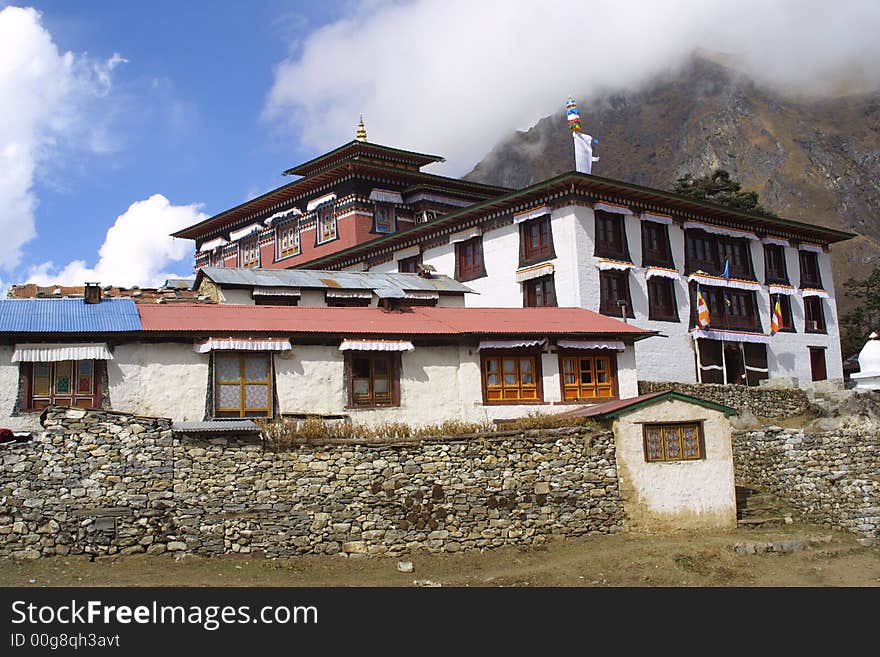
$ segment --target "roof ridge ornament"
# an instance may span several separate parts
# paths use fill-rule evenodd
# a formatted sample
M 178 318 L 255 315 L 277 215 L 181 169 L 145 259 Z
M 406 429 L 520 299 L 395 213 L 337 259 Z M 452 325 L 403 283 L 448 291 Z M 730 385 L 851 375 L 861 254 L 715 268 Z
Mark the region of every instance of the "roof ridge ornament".
M 363 114 L 361 114 L 359 122 L 357 126 L 356 139 L 362 142 L 367 142 L 367 134 L 363 118 Z

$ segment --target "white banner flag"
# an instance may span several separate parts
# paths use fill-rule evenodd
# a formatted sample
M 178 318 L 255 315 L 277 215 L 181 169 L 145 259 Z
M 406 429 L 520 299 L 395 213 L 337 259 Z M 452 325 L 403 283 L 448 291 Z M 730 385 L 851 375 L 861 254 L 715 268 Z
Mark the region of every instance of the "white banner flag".
M 592 149 L 593 138 L 589 135 L 578 131 L 572 131 L 574 141 L 575 159 L 575 170 L 578 172 L 591 174 L 592 163 L 598 161 L 599 157 L 594 157 Z

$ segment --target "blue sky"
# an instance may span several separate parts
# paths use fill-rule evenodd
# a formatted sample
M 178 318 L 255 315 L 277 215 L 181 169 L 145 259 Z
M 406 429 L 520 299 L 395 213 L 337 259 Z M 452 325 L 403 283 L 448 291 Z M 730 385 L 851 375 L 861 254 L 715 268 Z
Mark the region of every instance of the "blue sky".
M 590 100 L 611 91 L 632 89 L 679 66 L 696 48 L 719 52 L 760 83 L 786 90 L 820 94 L 839 87 L 840 81 L 874 90 L 880 85 L 880 5 L 874 0 L 775 0 L 741 0 L 738 13 L 729 12 L 729 0 L 583 0 L 573 15 L 571 0 L 346 0 L 322 2 L 268 0 L 135 3 L 109 0 L 0 2 L 0 230 L 7 248 L 0 250 L 0 290 L 16 282 L 79 284 L 87 279 L 109 284 L 159 285 L 166 275 L 191 275 L 193 243 L 170 239 L 167 234 L 287 182 L 279 172 L 352 139 L 359 113 L 365 114 L 370 141 L 447 156 L 433 172 L 462 176 L 500 140 L 563 107 L 569 93 L 578 97 L 585 126 L 590 131 Z M 615 154 L 600 151 L 596 173 Z

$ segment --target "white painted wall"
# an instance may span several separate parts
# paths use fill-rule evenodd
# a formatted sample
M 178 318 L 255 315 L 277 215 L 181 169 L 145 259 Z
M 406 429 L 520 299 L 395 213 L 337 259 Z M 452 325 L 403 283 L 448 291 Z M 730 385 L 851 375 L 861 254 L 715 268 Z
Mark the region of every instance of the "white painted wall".
M 218 286 L 219 302 L 223 304 L 250 305 L 256 305 L 252 296 L 252 290 L 249 288 L 245 289 L 237 288 L 224 288 Z
M 736 528 L 736 505 L 730 423 L 722 413 L 697 405 L 677 400 L 665 400 L 624 414 L 613 423 L 620 488 L 628 529 L 663 529 Z M 646 462 L 644 454 L 643 423 L 681 422 L 704 420 L 705 458 L 700 460 L 669 462 Z
M 111 408 L 120 411 L 149 416 L 168 417 L 178 421 L 199 421 L 204 418 L 208 376 L 209 355 L 194 353 L 192 340 L 184 343 L 130 343 L 117 346 L 114 352 L 114 359 L 108 362 L 108 372 Z
M 19 364 L 10 362 L 14 351 L 14 346 L 8 346 L 2 345 L 0 349 L 0 427 L 16 431 L 32 431 L 40 428 L 39 413 L 27 413 L 13 417 L 12 414 L 18 394 L 19 380 Z

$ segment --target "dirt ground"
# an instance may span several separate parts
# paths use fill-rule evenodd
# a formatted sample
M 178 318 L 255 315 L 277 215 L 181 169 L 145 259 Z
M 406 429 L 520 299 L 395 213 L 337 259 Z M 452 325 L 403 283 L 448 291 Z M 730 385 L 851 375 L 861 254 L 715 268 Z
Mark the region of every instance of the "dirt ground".
M 88 557 L 60 557 L 29 561 L 0 560 L 0 586 L 395 586 L 547 586 L 551 587 L 586 586 L 636 587 L 640 586 L 833 587 L 880 587 L 880 548 L 860 546 L 855 536 L 808 525 L 793 524 L 761 529 L 740 528 L 731 532 L 649 535 L 628 533 L 553 541 L 539 549 L 506 548 L 480 553 L 430 555 L 418 552 L 401 558 L 318 556 L 278 559 L 230 557 L 154 556 L 103 557 L 90 561 Z M 762 547 L 771 542 L 784 542 L 788 551 L 760 553 Z M 737 553 L 736 544 L 753 544 L 759 553 Z M 412 561 L 413 573 L 402 573 L 397 569 L 398 561 Z

